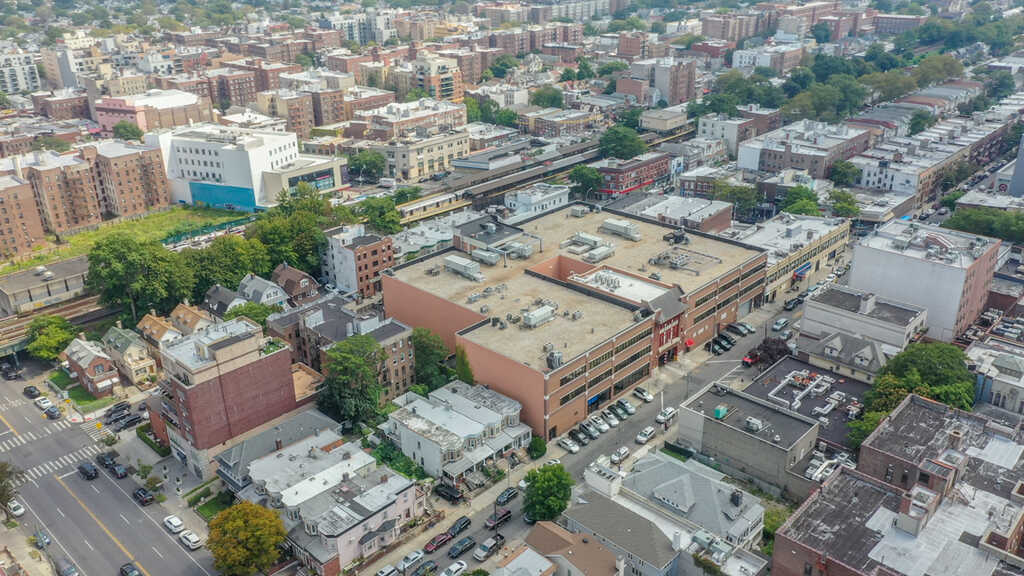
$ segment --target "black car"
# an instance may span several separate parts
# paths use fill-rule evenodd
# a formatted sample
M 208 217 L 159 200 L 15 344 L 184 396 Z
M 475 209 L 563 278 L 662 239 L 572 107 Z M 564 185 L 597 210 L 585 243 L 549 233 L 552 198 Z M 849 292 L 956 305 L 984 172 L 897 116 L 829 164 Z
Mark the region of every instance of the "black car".
M 434 489 L 434 492 L 439 496 L 446 500 L 450 503 L 455 504 L 461 501 L 463 497 L 461 492 L 453 487 L 441 484 L 437 484 Z
M 518 496 L 518 488 L 509 487 L 500 493 L 496 500 L 497 505 L 502 506 L 507 504 Z
M 115 463 L 110 469 L 115 478 L 122 479 L 128 477 L 128 472 L 126 468 L 120 464 Z
M 712 340 L 717 346 L 726 351 L 730 350 L 734 345 L 727 340 L 719 337 L 717 337 Z
M 512 515 L 511 511 L 507 509 L 501 509 L 488 516 L 487 520 L 485 522 L 485 527 L 489 530 L 496 530 L 511 519 Z
M 88 480 L 92 480 L 98 477 L 98 469 L 92 463 L 88 462 L 82 462 L 78 465 L 77 469 L 80 474 L 84 479 Z
M 453 537 L 463 532 L 470 527 L 471 523 L 471 519 L 467 516 L 462 516 L 456 520 L 449 529 L 448 533 Z
M 726 333 L 723 332 L 718 335 L 718 338 L 727 341 L 730 345 L 735 345 L 737 342 L 736 338 Z
M 449 558 L 456 559 L 464 553 L 472 549 L 476 544 L 475 540 L 472 536 L 468 536 L 461 539 L 457 542 L 449 549 L 448 554 Z
M 590 441 L 588 435 L 581 431 L 580 431 L 574 429 L 569 431 L 568 436 L 575 442 L 581 446 L 586 446 Z
M 138 568 L 132 563 L 129 563 L 122 565 L 119 571 L 119 576 L 142 576 L 142 574 Z
M 97 464 L 98 464 L 104 468 L 109 469 L 116 464 L 115 456 L 115 452 L 105 452 L 97 455 L 96 460 Z
M 438 566 L 436 562 L 432 560 L 427 560 L 419 565 L 416 569 L 410 576 L 427 576 L 433 574 L 437 572 Z
M 116 431 L 120 432 L 121 431 L 132 427 L 141 423 L 143 419 L 140 415 L 136 414 L 132 414 L 116 423 L 114 427 Z
M 33 385 L 30 385 L 23 388 L 23 394 L 30 399 L 34 399 L 40 397 L 41 393 L 37 387 Z
M 783 307 L 785 311 L 791 311 L 795 309 L 799 304 L 798 298 L 795 298 L 788 300 L 784 303 L 784 307 Z
M 532 525 L 536 523 L 536 521 L 528 515 L 528 514 L 524 509 L 522 516 L 523 521 L 528 525 Z
M 33 535 L 35 547 L 41 550 L 43 549 L 51 543 L 51 539 L 46 531 L 42 529 L 38 529 Z
M 741 337 L 746 336 L 746 331 L 742 329 L 742 328 L 735 324 L 728 324 L 725 329 Z
M 119 410 L 106 415 L 105 415 L 103 420 L 104 424 L 108 425 L 112 425 L 127 417 L 131 412 L 127 410 Z
M 61 418 L 61 414 L 60 409 L 56 406 L 51 406 L 44 411 L 44 415 L 49 419 L 53 420 L 57 420 Z
M 139 488 L 132 492 L 132 498 L 138 503 L 142 506 L 146 506 L 150 504 L 154 501 L 154 497 L 147 489 L 143 488 Z

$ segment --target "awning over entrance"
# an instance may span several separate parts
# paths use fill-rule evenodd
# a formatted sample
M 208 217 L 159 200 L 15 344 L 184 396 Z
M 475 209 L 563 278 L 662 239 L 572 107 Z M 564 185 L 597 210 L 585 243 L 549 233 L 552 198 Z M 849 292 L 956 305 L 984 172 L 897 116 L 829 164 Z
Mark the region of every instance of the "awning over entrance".
M 693 338 L 688 338 L 684 341 L 684 345 L 689 348 L 694 346 L 695 342 Z
M 804 278 L 811 269 L 812 263 L 808 261 L 803 264 L 793 271 L 793 278 Z

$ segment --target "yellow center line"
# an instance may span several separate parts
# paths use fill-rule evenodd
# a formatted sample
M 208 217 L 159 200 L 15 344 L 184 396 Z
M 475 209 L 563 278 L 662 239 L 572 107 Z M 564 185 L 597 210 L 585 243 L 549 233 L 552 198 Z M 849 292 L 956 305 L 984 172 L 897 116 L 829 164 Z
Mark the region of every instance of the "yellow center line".
M 2 414 L 0 414 L 0 422 L 1 422 L 6 426 L 13 432 L 15 436 L 20 438 L 20 433 L 4 418 Z
M 69 487 L 59 476 L 55 475 L 53 477 L 72 497 L 82 508 L 97 524 L 106 534 L 120 549 L 139 569 L 145 576 L 151 576 L 146 569 L 136 562 L 133 556 L 128 550 L 113 534 L 104 524 Z

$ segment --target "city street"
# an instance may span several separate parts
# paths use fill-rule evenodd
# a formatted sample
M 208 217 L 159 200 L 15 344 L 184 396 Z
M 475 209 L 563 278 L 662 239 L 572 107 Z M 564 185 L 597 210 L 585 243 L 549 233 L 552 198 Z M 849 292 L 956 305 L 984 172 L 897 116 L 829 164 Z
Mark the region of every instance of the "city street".
M 6 537 L 28 538 L 40 527 L 53 539 L 46 551 L 52 558 L 69 557 L 85 576 L 115 575 L 122 564 L 133 561 L 146 576 L 213 576 L 212 558 L 205 549 L 190 553 L 162 526 L 161 521 L 168 514 L 157 502 L 144 508 L 135 503 L 129 494 L 139 486 L 134 476 L 118 480 L 101 468 L 99 478 L 88 482 L 77 473 L 76 466 L 83 460 L 95 461 L 97 455 L 109 449 L 98 442 L 99 435 L 93 422 L 73 423 L 66 417 L 54 422 L 44 419 L 41 411 L 21 392 L 24 386 L 32 384 L 45 391 L 44 370 L 38 365 L 29 363 L 22 379 L 0 382 L 0 459 L 9 460 L 26 473 L 17 498 L 28 511 L 19 520 L 18 532 L 8 531 Z M 122 434 L 135 434 L 132 429 Z

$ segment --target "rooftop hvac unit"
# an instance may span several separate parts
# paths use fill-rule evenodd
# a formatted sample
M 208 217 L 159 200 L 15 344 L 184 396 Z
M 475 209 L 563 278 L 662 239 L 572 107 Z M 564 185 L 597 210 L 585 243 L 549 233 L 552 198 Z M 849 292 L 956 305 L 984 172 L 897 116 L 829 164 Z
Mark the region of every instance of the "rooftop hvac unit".
M 745 420 L 745 425 L 747 430 L 753 432 L 758 432 L 762 430 L 764 426 L 762 420 L 752 417 L 747 417 Z
M 635 223 L 623 219 L 615 218 L 609 218 L 604 220 L 599 229 L 600 231 L 617 235 L 635 241 L 640 241 L 640 233 Z
M 577 218 L 581 218 L 585 216 L 589 211 L 585 206 L 577 206 L 572 207 L 570 211 L 570 215 Z
M 710 531 L 703 529 L 699 530 L 693 535 L 692 540 L 704 549 L 708 548 L 715 539 L 715 536 Z
M 547 364 L 549 369 L 555 369 L 559 367 L 563 364 L 563 356 L 561 351 L 551 351 L 547 356 Z
M 574 244 L 567 247 L 567 252 L 574 255 L 579 255 L 584 253 L 590 250 L 591 248 L 587 246 L 578 244 Z
M 485 233 L 490 234 L 495 234 L 497 231 L 497 225 L 493 222 L 485 222 L 482 226 Z
M 444 258 L 444 266 L 446 270 L 459 274 L 468 279 L 479 282 L 484 280 L 484 276 L 479 272 L 479 263 L 470 260 L 459 256 L 449 255 Z
M 714 415 L 715 419 L 723 419 L 728 413 L 728 406 L 724 403 L 716 406 L 714 411 Z
M 597 263 L 614 255 L 614 248 L 607 246 L 599 246 L 583 256 L 584 260 L 589 263 Z
M 555 315 L 555 309 L 548 305 L 544 305 L 523 314 L 523 325 L 529 328 L 535 328 L 553 319 Z
M 737 507 L 741 506 L 743 499 L 743 492 L 737 489 L 732 492 L 730 496 L 730 502 L 733 506 Z
M 510 257 L 515 258 L 528 259 L 533 253 L 533 246 L 519 242 L 510 242 L 503 247 Z
M 500 261 L 501 257 L 499 253 L 489 250 L 483 249 L 473 250 L 471 255 L 473 259 L 491 266 L 495 265 Z
M 583 232 L 576 232 L 571 239 L 575 243 L 582 244 L 593 248 L 601 245 L 602 241 L 600 237 Z

